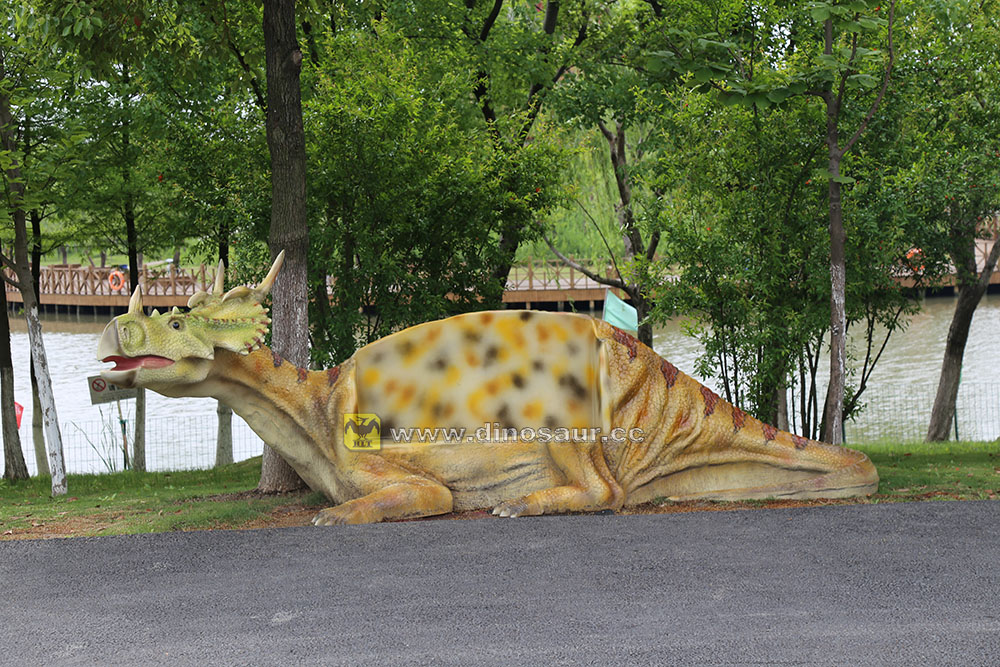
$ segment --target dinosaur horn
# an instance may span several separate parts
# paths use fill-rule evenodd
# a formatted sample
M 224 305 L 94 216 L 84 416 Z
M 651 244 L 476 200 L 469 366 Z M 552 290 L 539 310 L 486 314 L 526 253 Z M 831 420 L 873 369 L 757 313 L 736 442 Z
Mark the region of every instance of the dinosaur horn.
M 258 301 L 262 301 L 270 291 L 277 275 L 283 263 L 285 252 L 283 249 L 277 256 L 269 272 L 254 291 Z
M 213 296 L 220 297 L 223 295 L 225 275 L 225 266 L 222 259 L 220 259 L 217 269 L 213 291 Z
M 143 314 L 142 297 L 142 293 L 141 286 L 137 286 L 131 297 L 128 308 L 128 313 L 134 315 L 139 315 Z

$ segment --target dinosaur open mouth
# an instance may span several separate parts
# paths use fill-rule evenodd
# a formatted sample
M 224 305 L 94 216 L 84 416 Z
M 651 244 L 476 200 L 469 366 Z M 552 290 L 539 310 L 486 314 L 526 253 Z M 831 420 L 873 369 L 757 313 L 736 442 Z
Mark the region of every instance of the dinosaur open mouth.
M 141 368 L 160 368 L 171 365 L 174 361 L 164 357 L 153 355 L 134 357 L 126 357 L 113 355 L 102 359 L 103 362 L 110 362 L 116 364 L 112 371 L 126 371 Z

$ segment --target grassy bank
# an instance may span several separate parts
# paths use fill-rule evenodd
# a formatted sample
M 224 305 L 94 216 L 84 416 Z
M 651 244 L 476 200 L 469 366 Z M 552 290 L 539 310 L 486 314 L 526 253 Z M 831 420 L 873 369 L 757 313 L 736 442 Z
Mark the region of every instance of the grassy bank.
M 69 496 L 51 499 L 47 477 L 15 483 L 0 480 L 0 539 L 120 534 L 185 530 L 258 527 L 307 524 L 316 511 L 328 504 L 322 496 L 311 492 L 263 497 L 252 492 L 259 479 L 260 457 L 213 470 L 160 473 L 125 473 L 69 476 Z M 855 448 L 866 452 L 879 470 L 881 481 L 879 492 L 870 498 L 836 501 L 866 503 L 932 500 L 992 500 L 1000 497 L 1000 443 L 919 443 L 903 444 L 889 443 L 851 444 Z M 829 501 L 762 501 L 753 503 L 669 503 L 663 507 L 642 507 L 641 512 L 780 506 L 789 504 L 829 504 Z M 484 513 L 468 513 L 462 516 L 478 516 Z
M 890 500 L 938 497 L 962 499 L 994 499 L 1000 496 L 1000 441 L 990 443 L 974 442 L 912 443 L 905 444 L 875 443 L 851 446 L 866 453 L 878 469 L 881 480 L 878 497 L 886 497 Z
M 49 478 L 37 478 L 15 483 L 0 479 L 0 539 L 59 536 L 123 534 L 183 530 L 244 527 L 259 521 L 267 522 L 284 508 L 297 508 L 305 504 L 323 506 L 322 496 L 308 493 L 263 496 L 252 493 L 260 476 L 260 456 L 240 463 L 209 470 L 148 473 L 125 472 L 96 475 L 68 475 L 68 495 L 56 498 L 51 498 Z

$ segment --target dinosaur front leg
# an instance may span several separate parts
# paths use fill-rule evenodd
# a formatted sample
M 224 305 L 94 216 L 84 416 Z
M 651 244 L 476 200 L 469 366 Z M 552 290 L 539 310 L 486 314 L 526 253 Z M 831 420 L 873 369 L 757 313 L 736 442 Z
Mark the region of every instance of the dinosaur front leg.
M 374 523 L 384 520 L 424 517 L 451 512 L 453 508 L 453 498 L 450 490 L 438 482 L 403 469 L 379 457 L 366 454 L 359 461 L 353 481 L 361 489 L 372 489 L 366 495 L 320 511 L 313 520 L 313 525 L 332 525 Z
M 493 509 L 493 514 L 504 517 L 530 516 L 552 513 L 582 511 L 595 511 L 620 508 L 624 504 L 625 492 L 612 475 L 605 462 L 601 445 L 597 443 L 554 443 L 549 446 L 549 453 L 554 465 L 558 467 L 567 479 L 567 484 L 533 492 L 518 499 L 501 503 Z

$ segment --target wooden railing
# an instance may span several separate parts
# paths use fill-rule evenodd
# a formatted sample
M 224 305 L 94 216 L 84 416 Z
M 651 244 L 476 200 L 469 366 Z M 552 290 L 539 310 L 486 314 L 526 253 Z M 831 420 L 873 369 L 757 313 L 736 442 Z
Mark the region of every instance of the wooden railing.
M 506 287 L 507 291 L 531 290 L 566 289 L 570 290 L 604 288 L 601 284 L 579 271 L 568 266 L 558 259 L 548 259 L 540 260 L 532 259 L 522 264 L 513 266 L 509 275 Z M 613 266 L 586 262 L 577 262 L 595 275 L 616 276 Z
M 43 266 L 40 273 L 40 295 L 42 304 L 124 307 L 129 299 L 127 272 L 117 267 L 103 267 L 72 265 Z M 556 259 L 533 259 L 511 268 L 506 288 L 504 302 L 524 303 L 578 300 L 602 300 L 605 286 Z M 159 308 L 184 305 L 197 290 L 210 290 L 214 282 L 216 269 L 205 264 L 193 269 L 177 269 L 170 265 L 144 266 L 140 279 L 144 295 L 144 305 Z M 983 223 L 983 229 L 992 233 L 992 238 L 977 242 L 977 260 L 981 268 L 994 242 L 1000 239 L 1000 217 L 994 217 Z M 616 278 L 614 267 L 606 263 L 579 262 L 593 274 Z M 19 304 L 22 300 L 19 290 L 6 283 L 7 300 Z M 1000 283 L 1000 272 L 995 272 L 992 283 Z M 115 271 L 122 275 L 112 280 Z M 120 279 L 121 287 L 114 289 Z
M 42 267 L 39 273 L 39 291 L 42 304 L 111 306 L 127 304 L 130 294 L 128 272 L 116 267 L 104 267 L 73 265 L 51 265 Z M 202 265 L 196 269 L 145 267 L 141 270 L 140 280 L 146 305 L 157 306 L 181 305 L 198 290 L 209 290 L 214 282 L 216 269 Z M 8 301 L 21 302 L 20 293 L 8 283 L 6 287 Z M 7 270 L 7 275 L 13 277 L 13 273 Z
M 127 304 L 130 294 L 127 272 L 117 267 L 102 267 L 75 265 L 50 265 L 41 267 L 39 285 L 42 304 L 101 306 L 121 307 Z M 565 265 L 557 260 L 533 260 L 529 263 L 513 267 L 508 280 L 505 301 L 539 300 L 539 296 L 554 300 L 565 300 L 584 291 L 580 299 L 598 299 L 596 292 L 605 288 L 582 273 Z M 215 280 L 216 268 L 202 265 L 194 269 L 144 267 L 140 277 L 145 306 L 166 307 L 183 304 L 198 290 L 210 290 Z M 7 299 L 15 304 L 22 301 L 20 291 L 6 283 Z M 613 276 L 613 267 L 584 264 L 593 272 Z M 7 275 L 13 277 L 13 273 L 7 270 Z

